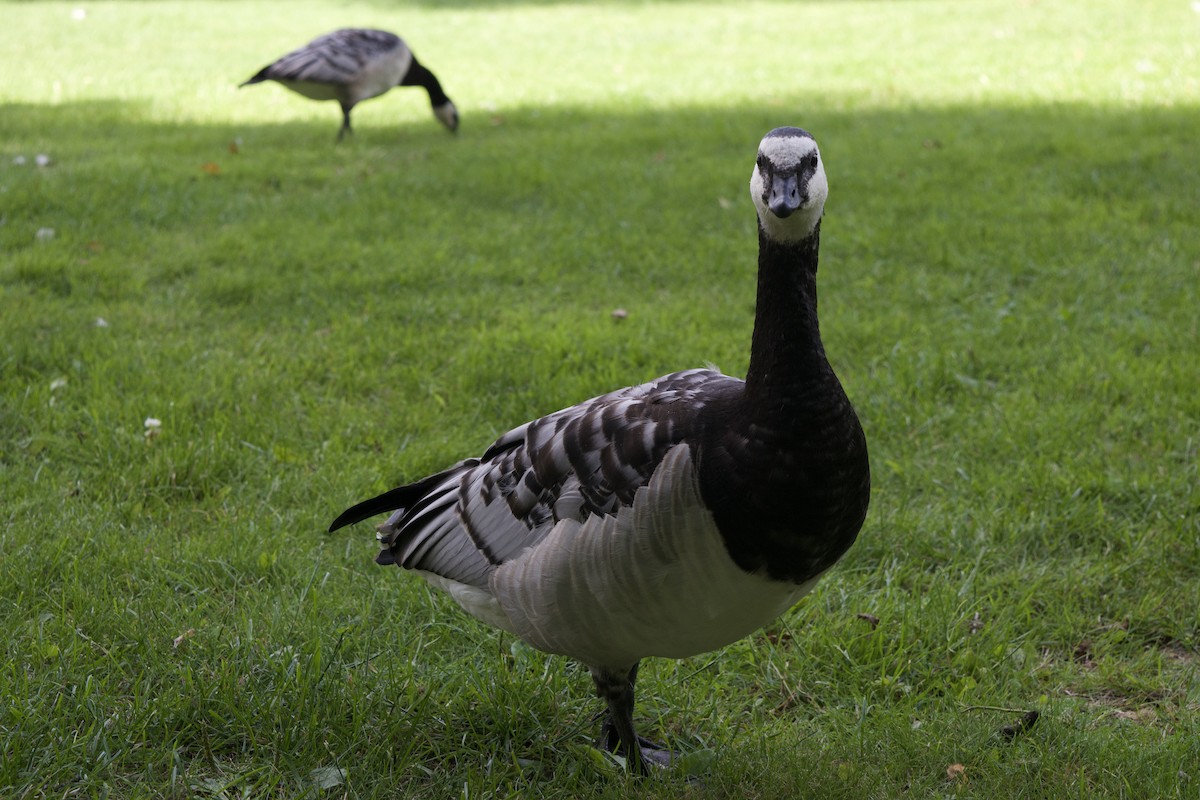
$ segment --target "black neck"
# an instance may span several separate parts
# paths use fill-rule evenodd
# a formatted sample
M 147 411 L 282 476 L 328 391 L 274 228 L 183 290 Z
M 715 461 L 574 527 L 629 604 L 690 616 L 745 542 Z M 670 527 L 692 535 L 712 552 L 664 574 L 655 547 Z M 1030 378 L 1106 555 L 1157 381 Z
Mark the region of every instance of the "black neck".
M 411 86 L 420 86 L 426 89 L 429 95 L 432 107 L 437 107 L 450 102 L 440 83 L 434 74 L 417 61 L 414 56 L 409 70 L 400 85 Z
M 746 393 L 749 398 L 774 405 L 784 399 L 795 400 L 803 397 L 832 376 L 820 337 L 817 309 L 816 275 L 817 274 L 820 222 L 809 237 L 797 242 L 779 242 L 772 239 L 759 227 L 759 263 L 756 320 L 753 333 L 750 362 L 746 380 Z
M 813 578 L 834 563 L 853 541 L 866 514 L 870 482 L 865 438 L 854 411 L 826 358 L 819 333 L 816 288 L 819 227 L 805 240 L 784 244 L 771 239 L 761 229 L 757 308 L 748 375 L 739 397 L 713 409 L 710 435 L 702 444 L 700 463 L 701 492 L 717 523 L 731 557 L 743 570 L 797 583 Z

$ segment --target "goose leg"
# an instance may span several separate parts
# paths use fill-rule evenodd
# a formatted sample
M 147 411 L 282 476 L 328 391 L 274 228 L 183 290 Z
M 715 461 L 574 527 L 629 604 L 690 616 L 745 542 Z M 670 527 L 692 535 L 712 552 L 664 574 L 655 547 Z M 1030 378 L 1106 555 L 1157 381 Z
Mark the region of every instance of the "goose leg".
M 350 108 L 342 104 L 343 118 L 343 123 L 336 141 L 341 142 L 346 134 L 353 134 L 350 122 Z
M 616 672 L 594 667 L 591 671 L 598 695 L 606 701 L 609 712 L 602 726 L 596 747 L 625 756 L 631 770 L 640 775 L 648 775 L 650 766 L 669 767 L 674 754 L 664 747 L 637 735 L 633 724 L 634 690 L 638 668 L 636 664 L 628 673 Z

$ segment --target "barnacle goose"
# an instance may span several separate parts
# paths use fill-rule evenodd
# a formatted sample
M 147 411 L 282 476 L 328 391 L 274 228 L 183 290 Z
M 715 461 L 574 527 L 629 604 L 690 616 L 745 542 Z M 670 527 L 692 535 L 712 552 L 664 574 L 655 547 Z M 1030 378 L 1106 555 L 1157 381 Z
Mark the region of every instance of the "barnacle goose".
M 273 80 L 306 97 L 316 100 L 338 100 L 343 113 L 343 123 L 338 136 L 338 141 L 351 132 L 350 114 L 356 103 L 384 94 L 395 86 L 421 86 L 428 91 L 434 115 L 452 132 L 457 130 L 459 120 L 457 111 L 432 72 L 418 62 L 408 46 L 396 35 L 382 30 L 346 28 L 321 36 L 303 47 L 291 52 L 265 67 L 238 87 Z
M 597 397 L 527 423 L 501 436 L 484 454 L 351 507 L 332 522 L 331 531 L 383 512 L 395 512 L 378 528 L 379 562 L 415 570 L 477 618 L 511 633 L 542 651 L 570 656 L 587 665 L 608 711 L 598 745 L 625 756 L 630 768 L 640 773 L 671 762 L 672 753 L 637 736 L 632 719 L 638 660 L 651 656 L 683 658 L 731 644 L 773 620 L 802 598 L 854 542 L 867 510 L 870 487 L 867 448 L 861 425 L 824 353 L 818 327 L 816 285 L 819 231 L 828 184 L 815 139 L 799 127 L 774 129 L 762 139 L 749 186 L 758 217 L 759 261 L 757 305 L 748 373 L 745 382 L 707 368 L 683 371 Z

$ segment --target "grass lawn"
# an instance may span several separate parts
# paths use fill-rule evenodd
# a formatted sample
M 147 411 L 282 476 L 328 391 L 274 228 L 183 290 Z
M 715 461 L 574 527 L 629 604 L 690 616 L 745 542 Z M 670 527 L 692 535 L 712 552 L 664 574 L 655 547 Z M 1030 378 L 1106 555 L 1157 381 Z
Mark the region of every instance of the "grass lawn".
M 1200 794 L 1200 236 L 1200 10 L 1184 0 L 945 0 L 704 3 L 417 2 L 214 0 L 0 3 L 0 629 L 0 796 L 16 798 L 111 797 L 1193 798 Z M 599 707 L 585 670 L 477 624 L 413 576 L 377 567 L 369 525 L 327 536 L 324 526 L 349 503 L 477 452 L 508 427 L 604 391 L 707 362 L 744 375 L 753 316 L 756 239 L 747 183 L 760 136 L 784 123 L 809 128 L 821 144 L 830 183 L 820 276 L 825 346 L 864 422 L 876 489 L 860 541 L 812 594 L 771 627 L 713 655 L 643 664 L 637 724 L 690 754 L 677 775 L 637 782 L 589 749 Z M 437 125 L 420 90 L 399 90 L 355 109 L 355 139 L 335 147 L 339 112 L 271 85 L 235 88 L 268 61 L 320 33 L 347 24 L 395 29 L 441 80 L 463 117 L 457 137 Z M 1033 727 L 1006 736 L 1025 710 L 1041 713 Z

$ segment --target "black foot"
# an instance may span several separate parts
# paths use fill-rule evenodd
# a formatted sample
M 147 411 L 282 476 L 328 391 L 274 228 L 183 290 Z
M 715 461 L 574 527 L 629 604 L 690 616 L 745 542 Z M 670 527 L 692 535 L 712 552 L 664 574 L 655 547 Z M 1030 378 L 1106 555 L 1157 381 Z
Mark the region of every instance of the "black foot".
M 642 757 L 648 767 L 659 769 L 669 769 L 679 756 L 676 752 L 661 746 L 655 746 L 654 744 L 643 739 L 640 748 Z
M 353 134 L 350 121 L 350 112 L 351 106 L 342 105 L 341 107 L 343 112 L 343 123 L 338 135 L 337 140 L 339 143 L 343 140 L 345 136 Z
M 647 767 L 662 769 L 669 768 L 674 761 L 679 757 L 679 753 L 639 735 L 637 739 L 641 756 Z M 621 745 L 620 739 L 615 724 L 610 716 L 606 716 L 601 728 L 600 734 L 595 743 L 596 748 L 618 755 L 625 755 L 625 750 Z M 630 765 L 633 770 L 648 775 L 649 769 L 638 769 L 635 765 Z
M 632 668 L 615 670 L 593 667 L 591 673 L 599 696 L 606 700 L 608 712 L 596 745 L 601 749 L 624 756 L 628 767 L 635 775 L 650 775 L 651 769 L 668 768 L 677 757 L 675 753 L 637 735 L 633 724 L 634 690 L 638 669 L 636 663 Z

